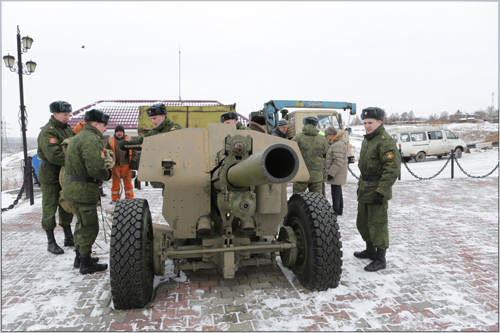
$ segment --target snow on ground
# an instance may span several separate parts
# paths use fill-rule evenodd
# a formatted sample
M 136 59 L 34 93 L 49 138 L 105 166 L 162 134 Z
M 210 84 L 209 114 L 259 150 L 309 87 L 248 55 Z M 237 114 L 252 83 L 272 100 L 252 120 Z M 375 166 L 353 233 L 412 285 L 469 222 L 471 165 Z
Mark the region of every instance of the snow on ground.
M 364 320 L 370 325 L 365 330 L 382 330 L 386 328 L 381 315 L 373 313 L 375 308 L 394 307 L 389 301 L 416 290 L 432 298 L 424 300 L 415 299 L 419 303 L 431 302 L 441 304 L 451 304 L 451 308 L 440 313 L 440 320 L 451 323 L 447 330 L 456 330 L 483 325 L 498 325 L 498 311 L 482 311 L 479 304 L 460 290 L 472 282 L 468 276 L 458 276 L 447 269 L 450 263 L 459 265 L 457 255 L 466 246 L 468 253 L 478 252 L 484 255 L 476 265 L 498 265 L 498 169 L 486 179 L 467 178 L 455 164 L 455 181 L 451 181 L 450 164 L 435 180 L 417 181 L 402 164 L 402 180 L 394 185 L 394 197 L 389 206 L 391 245 L 388 255 L 388 269 L 368 276 L 358 258 L 352 258 L 352 251 L 363 249 L 363 242 L 355 227 L 356 205 L 356 180 L 349 172 L 348 182 L 344 189 L 345 216 L 339 217 L 344 252 L 342 277 L 340 287 L 321 292 L 308 292 L 296 283 L 294 275 L 287 267 L 281 269 L 298 292 L 298 298 L 286 299 L 257 290 L 247 296 L 250 305 L 252 300 L 258 300 L 259 309 L 247 305 L 249 313 L 268 310 L 277 313 L 277 317 L 268 318 L 253 326 L 255 331 L 291 331 L 316 323 L 313 319 L 293 315 L 298 308 L 311 306 L 319 309 L 343 295 L 362 293 L 370 286 L 371 299 L 358 298 L 346 302 L 352 322 L 341 326 L 334 322 L 327 323 L 336 330 L 355 331 L 361 329 L 354 323 Z M 77 306 L 75 302 L 83 292 L 95 295 L 85 306 L 96 306 L 88 316 L 91 321 L 103 314 L 99 303 L 110 294 L 104 287 L 109 283 L 109 274 L 93 275 L 91 282 L 72 270 L 73 253 L 57 256 L 58 265 L 53 264 L 53 257 L 44 252 L 40 257 L 42 269 L 13 281 L 2 281 L 2 294 L 36 285 L 37 293 L 33 294 L 31 303 L 10 304 L 2 309 L 2 326 L 40 316 L 54 316 L 62 319 L 47 325 L 33 323 L 29 330 L 50 330 L 54 325 L 64 330 L 65 324 L 64 318 Z M 495 147 L 490 149 L 472 149 L 470 154 L 464 154 L 459 162 L 468 173 L 478 176 L 488 173 L 498 164 L 499 150 Z M 31 251 L 34 257 L 39 257 L 38 251 L 46 247 L 46 240 L 38 233 L 17 232 L 14 227 L 8 234 L 17 244 L 31 244 L 28 248 L 19 247 L 21 252 Z M 39 196 L 32 207 L 25 199 L 14 209 L 2 213 L 2 228 L 21 224 L 17 217 L 19 212 L 36 214 L 41 210 L 41 200 Z M 420 177 L 430 177 L 442 168 L 448 160 L 430 157 L 423 163 L 409 162 L 408 167 Z M 420 326 L 412 312 L 404 312 L 399 316 L 401 329 L 412 331 Z M 2 177 L 18 177 L 8 169 L 20 161 L 22 153 L 2 159 Z M 169 279 L 183 283 L 188 279 L 182 272 L 180 277 L 174 276 L 172 264 L 167 261 L 165 277 L 156 277 L 155 285 Z M 108 246 L 101 231 L 97 243 L 96 253 L 104 262 L 109 262 Z M 354 126 L 350 143 L 359 151 L 364 131 L 363 126 Z M 469 235 L 474 244 L 449 242 L 452 235 Z M 16 196 L 2 192 L 2 207 L 7 206 Z M 498 293 L 498 274 L 495 270 L 495 278 L 485 282 Z M 151 204 L 154 221 L 161 213 L 161 204 Z M 56 289 L 73 291 L 64 295 L 54 295 Z M 349 166 L 359 176 L 359 170 L 356 163 Z M 62 242 L 62 232 L 58 229 L 57 240 Z M 105 189 L 109 197 L 109 181 Z M 148 188 L 140 191 L 159 191 Z M 326 196 L 331 200 L 328 187 Z M 403 223 L 404 219 L 413 223 Z M 482 242 L 486 238 L 492 242 Z
M 17 189 L 21 187 L 23 180 L 23 168 L 24 152 L 17 152 L 19 153 L 7 154 L 2 153 L 1 168 L 2 176 L 1 174 L 2 182 L 2 191 Z M 27 151 L 28 156 L 33 156 L 37 153 L 37 149 Z

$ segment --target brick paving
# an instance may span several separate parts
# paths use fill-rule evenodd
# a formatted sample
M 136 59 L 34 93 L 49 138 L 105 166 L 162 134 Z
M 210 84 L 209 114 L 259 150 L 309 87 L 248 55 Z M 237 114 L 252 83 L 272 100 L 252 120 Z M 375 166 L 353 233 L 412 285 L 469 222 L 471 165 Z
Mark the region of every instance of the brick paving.
M 2 331 L 139 331 L 143 330 L 190 331 L 498 331 L 498 176 L 483 179 L 434 180 L 430 182 L 402 181 L 395 186 L 389 210 L 391 244 L 387 254 L 388 268 L 372 274 L 362 269 L 369 262 L 352 257 L 353 252 L 364 247 L 355 225 L 356 210 L 355 183 L 352 178 L 344 188 L 344 216 L 339 217 L 343 244 L 343 272 L 340 287 L 322 292 L 311 292 L 300 286 L 287 268 L 270 266 L 238 270 L 233 280 L 224 280 L 216 269 L 182 273 L 176 277 L 168 260 L 165 276 L 155 278 L 154 300 L 143 309 L 125 311 L 113 309 L 108 272 L 83 276 L 72 266 L 74 255 L 71 247 L 65 247 L 65 254 L 56 256 L 46 252 L 46 237 L 40 226 L 41 214 L 41 197 L 38 191 L 33 207 L 25 200 L 14 209 L 2 214 Z M 166 223 L 161 216 L 161 190 L 146 187 L 136 191 L 136 197 L 148 198 L 155 223 Z M 109 263 L 109 240 L 101 230 L 94 252 L 102 261 Z M 106 187 L 108 195 L 103 202 L 104 215 L 110 217 L 110 190 Z M 63 244 L 63 230 L 59 226 L 55 232 L 58 243 Z

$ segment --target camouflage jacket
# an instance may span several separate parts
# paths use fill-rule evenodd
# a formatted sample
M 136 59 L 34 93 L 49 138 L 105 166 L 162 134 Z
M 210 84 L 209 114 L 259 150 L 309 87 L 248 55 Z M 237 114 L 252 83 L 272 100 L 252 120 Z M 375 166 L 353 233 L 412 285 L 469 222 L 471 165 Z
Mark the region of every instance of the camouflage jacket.
M 236 127 L 237 130 L 249 130 L 251 129 L 245 126 L 240 122 L 237 122 Z
M 362 144 L 358 166 L 361 172 L 361 176 L 358 182 L 358 201 L 365 203 L 373 203 L 374 192 L 378 192 L 384 196 L 384 201 L 392 199 L 392 187 L 399 175 L 401 162 L 399 152 L 394 141 L 381 124 L 374 132 L 364 135 L 365 138 Z M 372 177 L 381 178 L 378 180 L 363 180 L 363 177 Z
M 302 132 L 297 135 L 291 140 L 297 142 L 310 175 L 309 183 L 318 182 L 323 181 L 323 159 L 327 152 L 328 148 L 328 144 L 327 139 L 323 136 L 318 135 L 318 131 L 316 127 L 310 124 L 303 126 Z
M 69 125 L 56 120 L 52 115 L 50 120 L 42 129 L 38 137 L 38 146 L 37 153 L 39 158 L 50 162 L 51 164 L 40 163 L 38 171 L 38 178 L 41 184 L 55 184 L 59 183 L 59 175 L 61 167 L 65 165 L 65 155 L 61 147 L 61 143 L 66 139 L 75 135 L 75 134 Z
M 102 134 L 94 127 L 87 123 L 83 126 L 83 130 L 72 139 L 68 145 L 65 163 L 66 171 L 67 175 L 91 178 L 96 179 L 101 182 L 110 179 L 111 173 L 105 166 L 105 159 L 104 146 L 102 142 Z M 66 179 L 63 189 L 63 198 L 71 202 L 94 203 L 98 203 L 100 199 L 99 182 L 84 182 Z
M 156 135 L 158 134 L 170 132 L 170 131 L 182 129 L 182 127 L 177 123 L 172 121 L 167 117 L 165 117 L 165 120 L 158 126 L 154 128 L 142 137 L 130 140 L 129 143 L 131 145 L 142 145 L 145 136 L 146 137 Z M 141 148 L 131 148 L 134 150 L 141 150 Z
M 124 135 L 122 138 L 118 138 L 114 135 L 108 139 L 106 145 L 106 149 L 112 149 L 115 155 L 115 164 L 120 166 L 129 164 L 132 161 L 137 161 L 137 155 L 138 155 L 137 151 L 128 150 L 124 151 L 120 149 L 120 144 L 125 141 L 128 136 Z

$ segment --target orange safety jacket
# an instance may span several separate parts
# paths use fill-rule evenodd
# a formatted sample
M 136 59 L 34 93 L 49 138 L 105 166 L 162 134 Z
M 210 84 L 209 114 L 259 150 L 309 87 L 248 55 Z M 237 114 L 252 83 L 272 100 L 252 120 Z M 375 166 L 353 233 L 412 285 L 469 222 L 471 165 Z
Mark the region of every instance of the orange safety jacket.
M 115 155 L 115 161 L 116 163 L 116 159 L 115 142 L 115 137 L 114 135 L 108 139 L 108 141 Z M 130 148 L 129 153 L 129 163 L 131 162 L 132 158 L 132 151 Z M 131 138 L 127 135 L 125 135 L 125 139 L 126 141 L 130 141 Z
M 77 134 L 83 129 L 83 125 L 87 122 L 82 121 L 84 122 L 80 122 L 76 125 L 75 126 L 73 129 L 73 131 Z

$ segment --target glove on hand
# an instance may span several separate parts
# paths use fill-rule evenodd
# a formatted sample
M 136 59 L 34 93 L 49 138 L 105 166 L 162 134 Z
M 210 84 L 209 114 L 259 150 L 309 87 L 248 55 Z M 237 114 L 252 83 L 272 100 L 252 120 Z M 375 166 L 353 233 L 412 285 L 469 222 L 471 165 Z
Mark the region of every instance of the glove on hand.
M 126 146 L 125 145 L 129 144 L 126 142 L 128 141 L 124 141 L 120 143 L 120 149 L 126 151 L 130 150 L 129 149 L 124 147 Z
M 114 153 L 113 151 L 109 149 L 105 149 L 105 159 L 104 164 L 107 169 L 111 169 L 115 166 L 114 157 L 115 159 Z
M 375 192 L 375 194 L 374 194 L 372 203 L 375 204 L 382 205 L 383 203 L 384 197 L 385 196 L 379 193 L 380 192 Z
M 327 178 L 328 181 L 330 181 L 334 178 L 330 175 L 328 175 Z

